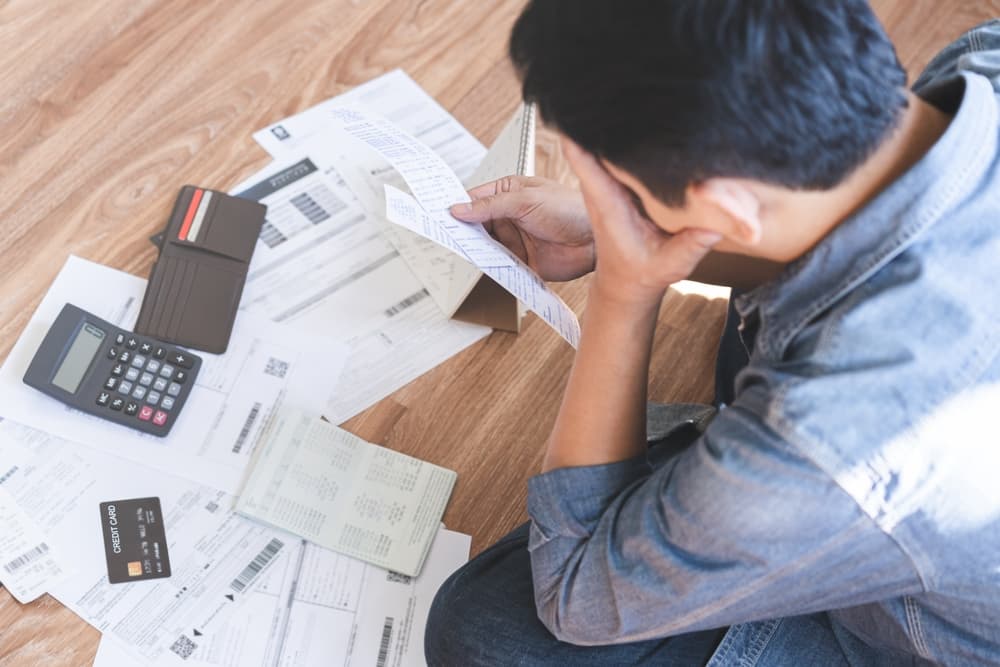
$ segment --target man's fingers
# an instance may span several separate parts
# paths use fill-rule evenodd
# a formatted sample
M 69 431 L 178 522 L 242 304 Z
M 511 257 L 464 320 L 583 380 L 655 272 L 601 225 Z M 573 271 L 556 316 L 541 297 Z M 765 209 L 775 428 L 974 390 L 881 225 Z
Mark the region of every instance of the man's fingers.
M 669 282 L 672 283 L 687 277 L 721 238 L 720 234 L 706 230 L 689 228 L 671 237 L 664 242 L 659 253 L 664 258 L 663 267 L 671 273 Z
M 530 207 L 530 202 L 523 191 L 514 191 L 478 197 L 467 203 L 454 204 L 450 209 L 451 214 L 458 219 L 466 222 L 483 223 L 493 220 L 504 219 L 519 219 Z
M 526 178 L 518 175 L 510 175 L 477 186 L 468 191 L 471 198 L 475 199 L 507 192 L 513 192 L 518 191 L 524 188 Z

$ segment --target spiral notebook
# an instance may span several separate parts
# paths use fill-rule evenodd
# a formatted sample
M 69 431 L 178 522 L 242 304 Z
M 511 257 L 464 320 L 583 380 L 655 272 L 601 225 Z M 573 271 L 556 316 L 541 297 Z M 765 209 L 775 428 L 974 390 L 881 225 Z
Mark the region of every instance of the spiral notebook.
M 456 276 L 461 275 L 464 279 L 452 281 L 452 292 L 454 308 L 451 315 L 456 319 L 514 332 L 518 332 L 525 309 L 510 293 L 462 259 L 449 257 L 449 261 L 456 262 Z M 471 187 L 512 174 L 530 176 L 535 175 L 535 151 L 536 129 L 535 110 L 533 105 L 522 104 L 501 132 L 478 167 L 465 183 L 466 187 Z

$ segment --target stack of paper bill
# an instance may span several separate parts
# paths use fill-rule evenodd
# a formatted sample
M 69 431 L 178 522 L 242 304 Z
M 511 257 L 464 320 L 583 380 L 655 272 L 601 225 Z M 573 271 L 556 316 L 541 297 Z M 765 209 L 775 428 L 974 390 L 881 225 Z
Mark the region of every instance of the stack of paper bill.
M 573 343 L 576 318 L 522 265 L 475 228 L 459 226 L 441 213 L 487 154 L 483 146 L 403 72 L 397 70 L 255 134 L 275 160 L 232 192 L 268 204 L 268 217 L 258 242 L 229 349 L 225 355 L 206 355 L 181 419 L 167 438 L 154 438 L 75 411 L 21 383 L 24 370 L 62 305 L 69 301 L 127 330 L 133 326 L 146 281 L 75 257 L 70 257 L 0 371 L 0 580 L 23 602 L 48 592 L 105 634 L 97 665 L 422 664 L 422 631 L 433 595 L 447 576 L 468 559 L 469 537 L 445 530 L 439 523 L 455 474 L 355 440 L 315 417 L 339 424 L 488 334 L 489 328 L 450 319 L 455 303 L 484 272 L 524 301 Z M 335 541 L 321 528 L 308 534 L 303 517 L 274 511 L 301 491 L 278 468 L 352 453 L 359 470 L 385 488 L 378 493 L 340 481 L 355 513 L 385 524 L 374 542 L 347 527 Z M 126 532 L 107 538 L 109 512 L 140 510 L 140 531 L 166 535 L 158 561 L 165 569 L 125 583 L 108 583 L 108 569 Z M 262 449 L 269 431 L 305 423 L 298 448 Z M 263 474 L 250 487 L 240 507 L 266 521 L 252 520 L 233 511 L 251 459 L 258 448 Z M 373 151 L 369 129 L 394 138 L 410 154 Z M 448 186 L 436 198 L 420 179 Z M 441 226 L 429 234 L 428 217 Z

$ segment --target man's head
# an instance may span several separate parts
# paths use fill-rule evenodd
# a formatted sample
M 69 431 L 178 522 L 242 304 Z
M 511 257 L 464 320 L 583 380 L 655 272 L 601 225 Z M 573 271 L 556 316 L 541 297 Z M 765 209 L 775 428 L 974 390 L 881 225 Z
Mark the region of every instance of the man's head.
M 621 0 L 532 0 L 516 23 L 510 43 L 511 58 L 522 77 L 525 99 L 536 102 L 543 118 L 583 148 L 599 157 L 613 175 L 645 203 L 666 215 L 706 203 L 738 216 L 754 212 L 759 203 L 741 184 L 756 183 L 791 190 L 828 190 L 840 184 L 882 144 L 906 107 L 905 74 L 885 33 L 865 0 Z M 741 230 L 744 240 L 753 245 L 753 226 Z

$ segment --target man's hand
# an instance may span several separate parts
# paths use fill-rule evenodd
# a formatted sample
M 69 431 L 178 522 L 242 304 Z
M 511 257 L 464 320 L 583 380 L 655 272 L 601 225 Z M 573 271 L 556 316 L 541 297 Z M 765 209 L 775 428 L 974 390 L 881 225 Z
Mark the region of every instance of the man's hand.
M 594 235 L 597 257 L 595 287 L 608 298 L 628 304 L 645 305 L 659 304 L 667 287 L 676 282 L 687 278 L 720 238 L 718 233 L 690 228 L 671 235 L 638 213 L 628 191 L 611 176 L 595 158 L 564 137 L 563 152 L 578 177 Z
M 594 241 L 583 200 L 579 192 L 573 189 L 543 178 L 509 176 L 479 186 L 468 192 L 474 201 L 467 204 L 457 204 L 451 208 L 452 215 L 465 222 L 481 223 L 490 234 L 524 261 L 545 280 L 564 281 L 575 279 L 593 270 L 595 261 Z

